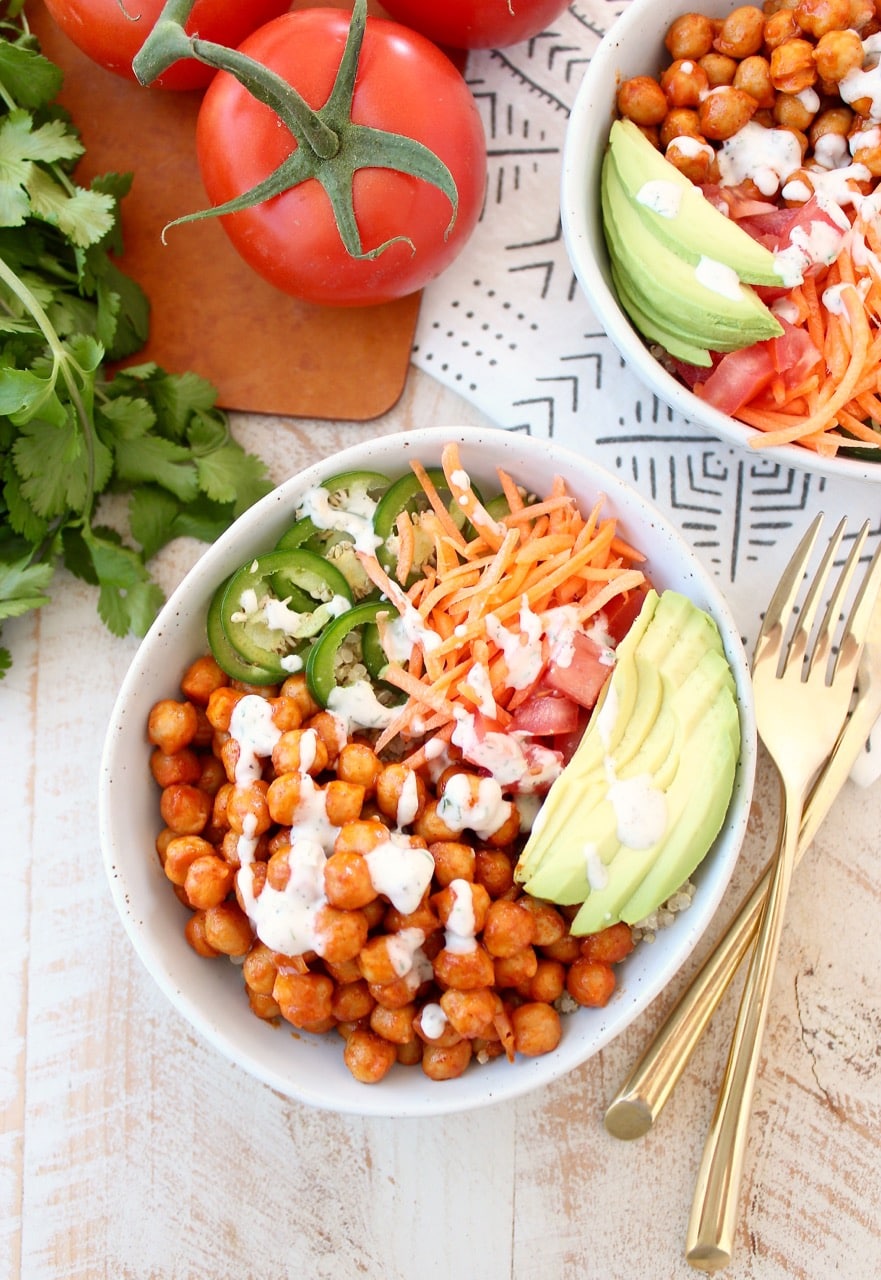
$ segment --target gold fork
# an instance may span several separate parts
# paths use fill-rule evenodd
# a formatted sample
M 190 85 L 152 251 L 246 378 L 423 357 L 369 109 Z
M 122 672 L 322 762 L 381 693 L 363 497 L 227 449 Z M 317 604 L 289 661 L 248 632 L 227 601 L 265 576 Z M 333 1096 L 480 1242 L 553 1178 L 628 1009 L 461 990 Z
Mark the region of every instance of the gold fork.
M 731 1262 L 739 1190 L 753 1094 L 787 898 L 807 795 L 817 772 L 831 752 L 848 712 L 874 600 L 869 593 L 870 579 L 867 575 L 842 633 L 831 674 L 828 670 L 834 632 L 869 529 L 864 524 L 842 569 L 813 643 L 810 636 L 844 532 L 845 521 L 836 528 L 809 588 L 788 643 L 786 639 L 807 565 L 822 521 L 819 516 L 802 539 L 768 607 L 755 650 L 752 672 L 758 732 L 779 773 L 782 789 L 781 825 L 769 888 L 735 1026 L 730 1053 L 700 1167 L 686 1241 L 686 1260 L 697 1269 L 715 1271 Z
M 753 942 L 770 883 L 772 867 L 770 860 L 737 910 L 725 931 L 696 973 L 609 1104 L 603 1120 L 609 1133 L 623 1140 L 633 1140 L 649 1132 L 682 1075 L 693 1052 Z M 881 550 L 879 546 L 870 569 L 873 581 L 867 596 L 876 599 L 859 666 L 855 704 L 811 793 L 805 811 L 799 839 L 797 863 L 801 860 L 843 786 L 881 714 L 881 595 Z

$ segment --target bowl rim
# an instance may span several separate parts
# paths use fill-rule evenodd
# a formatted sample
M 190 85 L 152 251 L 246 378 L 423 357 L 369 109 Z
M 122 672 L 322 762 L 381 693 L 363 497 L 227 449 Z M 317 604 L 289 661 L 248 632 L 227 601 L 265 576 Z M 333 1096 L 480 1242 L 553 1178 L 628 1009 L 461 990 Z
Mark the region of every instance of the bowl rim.
M 824 457 L 795 444 L 751 448 L 750 441 L 758 432 L 700 400 L 655 359 L 619 303 L 608 274 L 608 256 L 599 213 L 599 178 L 601 161 L 615 114 L 615 88 L 621 77 L 650 73 L 653 31 L 659 51 L 663 49 L 663 35 L 671 20 L 688 10 L 682 0 L 629 0 L 628 7 L 616 18 L 591 57 L 576 94 L 564 137 L 560 187 L 562 233 L 575 274 L 605 333 L 626 362 L 649 389 L 686 419 L 688 424 L 743 450 L 760 464 L 763 460 L 836 479 L 881 482 L 881 463 L 864 462 L 858 457 Z M 709 0 L 701 12 L 720 16 L 737 6 L 738 0 Z M 648 46 L 648 57 L 632 55 L 633 48 Z M 584 199 L 585 191 L 593 193 L 593 202 Z
M 662 547 L 661 557 L 676 558 L 675 572 L 685 575 L 716 618 L 735 679 L 741 726 L 741 749 L 734 791 L 724 827 L 703 865 L 707 882 L 691 907 L 678 918 L 673 940 L 658 939 L 649 950 L 662 961 L 654 973 L 647 953 L 631 970 L 630 990 L 625 983 L 605 1010 L 584 1011 L 598 1017 L 590 1035 L 564 1037 L 559 1048 L 545 1057 L 470 1069 L 459 1081 L 431 1082 L 419 1073 L 421 1087 L 409 1087 L 410 1072 L 401 1069 L 402 1090 L 385 1081 L 373 1088 L 339 1076 L 340 1095 L 327 1096 L 325 1080 L 304 1084 L 243 1045 L 233 1034 L 240 1010 L 221 1015 L 192 989 L 197 971 L 190 963 L 171 964 L 159 931 L 166 926 L 165 899 L 158 905 L 159 932 L 141 881 L 158 876 L 165 894 L 168 887 L 157 860 L 132 852 L 128 799 L 121 803 L 113 781 L 126 788 L 126 767 L 143 753 L 143 780 L 149 782 L 145 708 L 175 688 L 187 658 L 169 672 L 157 673 L 156 659 L 174 647 L 178 632 L 193 624 L 200 607 L 193 601 L 256 550 L 264 525 L 290 518 L 295 495 L 334 473 L 408 455 L 436 456 L 440 444 L 454 439 L 462 446 L 466 467 L 469 447 L 485 449 L 493 465 L 505 465 L 505 452 L 536 461 L 548 452 L 543 441 L 503 429 L 448 426 L 396 433 L 344 449 L 288 478 L 246 512 L 197 561 L 174 590 L 133 657 L 114 704 L 101 757 L 98 806 L 102 858 L 112 897 L 133 948 L 164 995 L 191 1026 L 228 1060 L 282 1094 L 313 1107 L 346 1114 L 406 1117 L 459 1113 L 521 1096 L 555 1081 L 596 1054 L 647 1008 L 682 966 L 709 925 L 727 887 L 744 840 L 755 778 L 757 742 L 748 663 L 733 616 L 721 592 L 673 524 L 638 492 L 591 459 L 556 446 L 553 470 L 579 477 L 581 485 L 603 495 L 625 526 L 638 517 Z M 175 943 L 174 948 L 209 971 L 214 967 Z M 251 1013 L 239 987 L 237 997 L 251 1023 L 264 1027 Z M 158 825 L 158 804 L 152 791 L 151 805 Z M 475 1083 L 455 1089 L 469 1074 Z M 342 1046 L 332 1048 L 342 1065 Z M 297 1040 L 317 1039 L 297 1032 Z M 200 971 L 194 985 L 204 985 Z

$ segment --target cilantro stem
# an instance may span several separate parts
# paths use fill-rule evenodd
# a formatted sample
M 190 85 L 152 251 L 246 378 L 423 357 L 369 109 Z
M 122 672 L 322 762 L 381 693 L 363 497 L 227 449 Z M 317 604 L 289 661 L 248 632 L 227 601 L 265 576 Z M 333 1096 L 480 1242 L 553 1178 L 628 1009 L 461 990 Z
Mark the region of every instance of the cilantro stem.
M 6 263 L 0 254 L 0 279 L 21 302 L 39 328 L 52 355 L 53 371 L 49 386 L 49 394 L 53 390 L 59 371 L 63 379 L 82 431 L 88 458 L 87 499 L 84 505 L 84 514 L 90 513 L 94 504 L 95 472 L 94 442 L 91 418 L 82 398 L 80 385 L 74 375 L 73 369 L 83 378 L 87 376 L 60 338 L 40 302 L 24 282 Z

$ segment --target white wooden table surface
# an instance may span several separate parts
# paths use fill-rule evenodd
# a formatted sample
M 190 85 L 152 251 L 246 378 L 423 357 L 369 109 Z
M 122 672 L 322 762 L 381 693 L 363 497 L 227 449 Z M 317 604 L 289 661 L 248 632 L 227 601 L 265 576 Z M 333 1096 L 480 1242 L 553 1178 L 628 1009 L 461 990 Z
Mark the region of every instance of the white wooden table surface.
M 249 1078 L 201 1041 L 155 988 L 127 941 L 106 887 L 98 843 L 95 788 L 105 723 L 136 643 L 112 638 L 99 623 L 92 590 L 62 576 L 48 609 L 5 626 L 15 665 L 0 687 L 0 766 L 2 770 L 0 964 L 0 1275 L 35 1280 L 85 1277 L 226 1280 L 665 1280 L 694 1274 L 683 1260 L 683 1242 L 695 1173 L 734 1018 L 731 994 L 653 1133 L 634 1143 L 618 1143 L 602 1127 L 603 1109 L 679 990 L 679 982 L 614 1045 L 546 1092 L 472 1114 L 425 1120 L 359 1119 L 307 1110 Z M 778 972 L 747 1158 L 736 1259 L 726 1274 L 739 1280 L 881 1277 L 881 993 L 881 839 L 881 788 L 863 792 L 850 783 L 796 877 Z M 477 413 L 414 371 L 400 405 L 378 422 L 363 425 L 237 419 L 239 437 L 266 458 L 277 481 L 326 453 L 370 435 L 431 424 L 480 422 Z M 776 788 L 770 767 L 763 761 L 747 845 L 714 932 L 726 921 L 764 859 L 776 828 Z M 199 552 L 193 543 L 163 552 L 159 575 L 170 590 Z M 710 933 L 693 961 L 713 944 Z

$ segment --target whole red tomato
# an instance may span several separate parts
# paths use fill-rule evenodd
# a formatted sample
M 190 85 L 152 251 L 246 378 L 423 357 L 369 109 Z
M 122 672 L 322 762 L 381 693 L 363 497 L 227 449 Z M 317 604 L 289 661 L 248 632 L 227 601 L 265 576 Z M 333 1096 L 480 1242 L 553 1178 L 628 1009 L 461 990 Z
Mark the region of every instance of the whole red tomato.
M 95 62 L 118 75 L 135 80 L 130 64 L 152 28 L 164 5 L 164 0 L 45 0 L 46 6 L 58 26 L 79 49 Z M 196 0 L 185 30 L 199 33 L 203 38 L 235 48 L 250 32 L 289 9 L 290 0 Z M 167 89 L 184 90 L 205 87 L 214 76 L 215 70 L 190 58 L 174 64 L 152 84 Z
M 437 43 L 458 49 L 500 48 L 531 38 L 549 26 L 568 6 L 568 0 L 435 0 L 382 0 L 384 7 L 393 18 L 420 32 Z
M 459 194 L 454 224 L 450 199 L 433 183 L 389 167 L 361 167 L 342 185 L 344 206 L 349 199 L 363 254 L 400 237 L 374 257 L 352 256 L 344 245 L 323 183 L 311 177 L 248 209 L 223 216 L 222 222 L 236 250 L 258 273 L 282 290 L 310 302 L 337 305 L 366 305 L 412 294 L 445 269 L 463 248 L 480 215 L 486 178 L 485 138 L 475 102 L 461 74 L 434 44 L 401 25 L 378 18 L 367 18 L 351 103 L 351 123 L 416 140 L 446 164 Z M 205 93 L 197 123 L 198 157 L 204 184 L 214 206 L 233 200 L 262 182 L 297 150 L 297 142 L 272 109 L 259 103 L 234 77 L 221 70 Z M 244 41 L 239 51 L 282 77 L 315 110 L 327 104 L 349 32 L 349 14 L 336 9 L 317 8 L 283 15 Z

